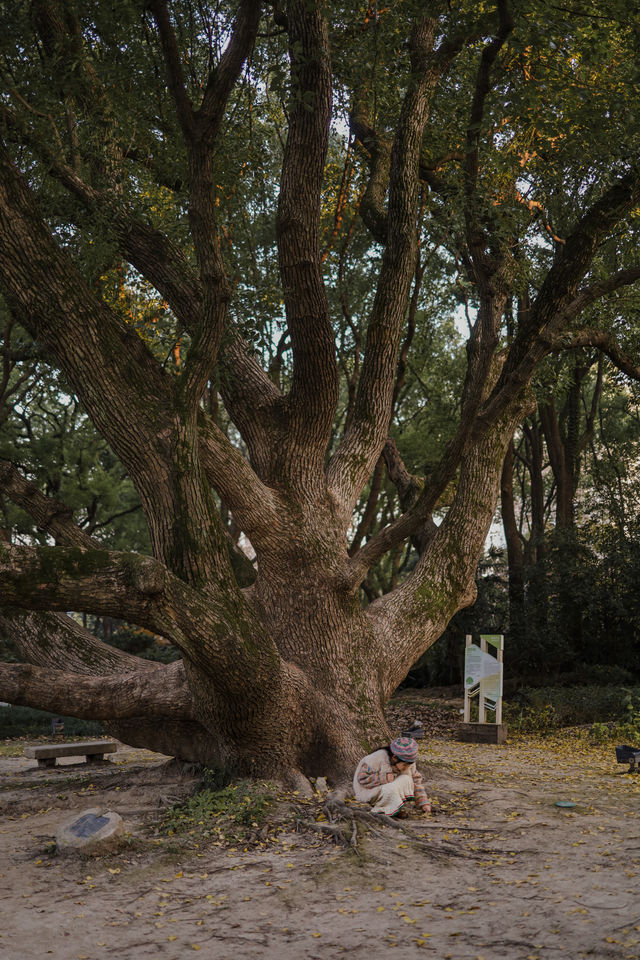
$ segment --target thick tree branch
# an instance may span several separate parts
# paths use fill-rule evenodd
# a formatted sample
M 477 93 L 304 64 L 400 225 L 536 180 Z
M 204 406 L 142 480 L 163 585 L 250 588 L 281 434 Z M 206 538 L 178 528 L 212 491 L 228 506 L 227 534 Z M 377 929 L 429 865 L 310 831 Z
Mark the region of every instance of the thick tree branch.
M 160 38 L 167 78 L 168 87 L 175 104 L 177 118 L 182 129 L 185 141 L 191 141 L 194 134 L 194 109 L 187 92 L 185 80 L 178 43 L 170 16 L 167 3 L 162 0 L 150 0 L 149 7 L 155 20 Z
M 111 192 L 93 189 L 53 151 L 47 141 L 35 133 L 12 112 L 0 107 L 4 119 L 11 130 L 18 130 L 22 139 L 29 144 L 46 163 L 48 169 L 85 208 L 93 213 L 109 211 L 108 225 L 123 257 L 153 285 L 167 302 L 182 325 L 195 338 L 203 323 L 203 289 L 200 279 L 180 249 L 160 231 L 142 221 Z M 228 409 L 250 450 L 252 462 L 267 474 L 265 451 L 270 448 L 273 422 L 274 402 L 281 394 L 232 331 L 228 343 L 223 344 L 219 359 L 222 371 L 221 391 Z M 211 357 L 204 356 L 199 376 L 203 377 L 211 362 Z M 259 423 L 252 416 L 258 405 L 262 410 Z M 193 389 L 198 394 L 202 379 Z
M 195 583 L 212 582 L 228 573 L 228 559 L 221 528 L 198 462 L 195 421 L 178 423 L 174 413 L 174 394 L 172 382 L 140 337 L 89 289 L 68 255 L 59 247 L 43 222 L 29 186 L 3 150 L 0 159 L 0 275 L 9 304 L 18 312 L 32 336 L 44 342 L 73 385 L 93 421 L 127 469 L 138 492 L 149 526 L 155 555 L 162 558 L 186 580 Z M 127 360 L 118 366 L 113 362 L 114 354 Z M 179 525 L 174 520 L 183 511 L 185 520 Z M 191 469 L 184 469 L 190 459 Z
M 116 674 L 92 677 L 81 674 L 47 669 L 29 664 L 8 664 L 0 662 L 0 696 L 12 704 L 30 706 L 87 719 L 106 720 L 125 720 L 144 717 L 151 719 L 193 720 L 193 702 L 186 684 L 182 664 L 161 665 L 159 669 L 130 674 Z
M 499 52 L 513 29 L 514 23 L 509 9 L 508 0 L 498 0 L 499 27 L 495 37 L 483 50 L 477 75 L 474 93 L 467 130 L 464 167 L 465 175 L 465 215 L 469 248 L 480 284 L 487 283 L 487 272 L 491 272 L 484 251 L 486 240 L 481 222 L 481 214 L 478 208 L 477 185 L 479 170 L 479 156 L 485 103 L 491 88 L 491 74 Z
M 94 421 L 125 462 L 135 459 L 132 449 L 124 450 L 119 427 L 129 422 L 132 409 L 138 409 L 144 400 L 146 413 L 136 423 L 139 436 L 157 434 L 157 425 L 149 420 L 158 403 L 168 398 L 168 380 L 140 338 L 94 295 L 66 255 L 62 252 L 43 223 L 29 187 L 4 150 L 0 159 L 0 272 L 4 291 L 10 304 L 17 312 L 34 339 L 44 342 L 82 397 Z M 114 342 L 120 344 L 129 357 L 129 364 L 116 372 L 111 361 Z M 46 262 L 46 278 L 42 273 Z
M 262 4 L 257 0 L 241 0 L 230 38 L 218 65 L 209 76 L 200 108 L 196 113 L 197 133 L 204 140 L 212 143 L 219 131 L 230 95 L 239 77 L 255 41 L 261 13 Z
M 389 673 L 385 680 L 385 691 L 389 696 L 420 654 L 438 638 L 455 612 L 473 602 L 476 594 L 474 577 L 478 559 L 495 512 L 505 451 L 516 427 L 532 405 L 532 397 L 526 396 L 512 406 L 502 419 L 466 453 L 461 463 L 459 480 L 454 501 L 411 574 L 393 591 L 370 605 L 365 612 L 375 622 L 384 623 L 384 635 L 392 638 L 393 648 L 387 640 L 384 661 Z
M 583 312 L 586 307 L 618 289 L 632 284 L 640 279 L 640 266 L 635 266 L 618 272 L 608 277 L 579 290 L 576 296 L 567 306 L 559 322 L 564 324 L 573 317 Z
M 256 550 L 272 541 L 282 506 L 275 491 L 261 482 L 242 453 L 233 445 L 212 420 L 202 414 L 200 425 L 200 455 L 207 477 L 227 507 L 231 510 L 238 525 L 248 537 Z
M 252 467 L 263 481 L 270 481 L 274 454 L 273 444 L 278 434 L 278 424 L 284 416 L 285 401 L 279 389 L 250 353 L 249 348 L 232 329 L 228 340 L 224 342 L 221 352 L 222 368 L 219 387 L 225 406 L 247 447 Z
M 163 634 L 166 629 L 160 611 L 171 574 L 162 564 L 150 557 L 115 551 L 89 550 L 67 547 L 23 547 L 0 544 L 0 583 L 3 603 L 25 609 L 91 612 L 127 620 Z
M 226 321 L 230 291 L 222 256 L 214 206 L 211 152 L 226 110 L 228 100 L 255 39 L 260 15 L 260 3 L 255 0 L 242 0 L 230 39 L 217 67 L 210 73 L 200 108 L 195 113 L 187 93 L 178 44 L 167 6 L 163 0 L 151 0 L 150 6 L 159 31 L 169 86 L 176 106 L 177 116 L 182 129 L 189 159 L 190 196 L 189 215 L 193 239 L 199 266 L 203 295 L 201 316 L 193 332 L 193 337 L 179 386 L 188 407 L 192 409 L 198 404 L 216 360 Z
M 141 220 L 111 191 L 96 188 L 87 183 L 73 167 L 69 165 L 49 141 L 6 106 L 0 104 L 0 116 L 10 135 L 17 135 L 20 141 L 29 145 L 46 165 L 48 171 L 90 213 L 108 213 L 107 225 L 123 257 L 150 282 L 167 302 L 179 320 L 191 334 L 195 331 L 200 321 L 202 306 L 202 292 L 199 279 L 182 251 L 160 231 Z
M 384 460 L 381 456 L 376 465 L 372 476 L 369 493 L 366 505 L 350 546 L 348 552 L 350 556 L 356 554 L 365 536 L 367 536 L 372 526 L 376 516 L 378 499 L 382 487 L 382 483 L 384 475 Z
M 331 116 L 331 73 L 327 27 L 318 5 L 300 0 L 290 0 L 287 9 L 292 96 L 289 108 L 289 128 L 284 154 L 277 214 L 277 235 L 280 272 L 293 357 L 293 382 L 288 400 L 291 451 L 289 470 L 307 478 L 322 476 L 323 460 L 337 403 L 338 383 L 334 338 L 323 281 L 320 242 L 320 203 Z
M 150 694 L 156 684 L 160 690 L 157 700 L 161 721 L 155 719 L 155 706 L 143 713 L 141 704 L 135 708 L 132 720 L 110 720 L 112 713 L 99 714 L 95 718 L 104 722 L 110 734 L 134 746 L 150 746 L 169 755 L 176 753 L 185 759 L 201 760 L 216 757 L 210 733 L 194 720 L 172 720 L 164 708 L 168 699 L 185 707 L 184 717 L 192 717 L 193 701 L 182 662 L 169 667 L 139 658 L 101 642 L 71 618 L 61 614 L 28 612 L 0 609 L 0 630 L 14 641 L 22 657 L 29 663 L 41 668 L 45 684 L 29 690 L 30 705 L 60 714 L 81 716 L 74 691 L 78 689 L 78 678 L 92 677 L 93 688 L 106 676 L 111 686 L 120 678 L 127 682 L 129 677 L 150 673 L 155 674 L 154 682 L 146 685 Z M 66 700 L 67 688 L 51 690 L 52 670 L 55 680 L 61 670 L 66 676 L 74 674 L 72 697 Z M 80 698 L 80 706 L 92 708 L 93 702 L 85 697 Z M 53 692 L 62 694 L 59 702 L 52 701 Z M 114 702 L 118 700 L 118 693 L 112 689 L 110 693 Z M 126 697 L 133 692 L 129 686 Z
M 341 444 L 327 467 L 328 485 L 348 517 L 386 441 L 392 409 L 393 393 L 399 344 L 409 298 L 411 279 L 415 271 L 417 251 L 416 221 L 418 206 L 418 173 L 423 131 L 428 117 L 434 89 L 447 61 L 439 57 L 434 49 L 435 18 L 428 17 L 416 25 L 410 39 L 411 73 L 391 153 L 388 213 L 388 237 L 368 329 L 363 366 L 358 386 L 353 418 Z
M 454 438 L 449 443 L 440 462 L 431 474 L 425 479 L 422 491 L 407 510 L 399 517 L 381 530 L 353 556 L 347 576 L 349 583 L 356 587 L 366 575 L 367 570 L 391 549 L 411 536 L 416 536 L 419 541 L 429 542 L 432 526 L 432 515 L 439 499 L 455 476 L 462 458 L 468 450 L 471 442 L 470 437 L 473 431 L 474 419 L 468 421 L 462 420 Z M 487 393 L 497 378 L 503 358 L 500 354 L 494 360 L 494 368 L 485 387 Z
M 193 118 L 193 129 L 190 136 L 185 136 L 189 161 L 190 198 L 189 207 L 189 221 L 198 263 L 203 294 L 201 319 L 194 332 L 180 383 L 181 391 L 191 409 L 197 406 L 216 362 L 226 323 L 231 292 L 222 255 L 215 207 L 212 151 L 224 117 L 229 98 L 254 43 L 260 17 L 261 5 L 257 0 L 241 0 L 231 37 L 216 69 L 210 74 L 200 108 Z M 170 74 L 176 69 L 168 62 Z
M 495 365 L 500 326 L 508 296 L 514 257 L 491 211 L 481 204 L 478 192 L 482 127 L 486 101 L 491 89 L 491 77 L 499 53 L 514 27 L 508 0 L 498 0 L 499 25 L 495 38 L 484 47 L 479 64 L 467 130 L 464 166 L 464 208 L 466 243 L 464 258 L 469 280 L 475 284 L 479 299 L 478 311 L 466 346 L 467 366 L 462 394 L 460 425 L 436 474 L 429 480 L 431 506 L 452 477 L 463 452 L 479 409 L 488 392 L 488 384 L 492 385 L 492 369 Z
M 615 337 L 610 333 L 594 329 L 584 329 L 579 331 L 557 334 L 551 341 L 551 351 L 556 352 L 561 352 L 565 350 L 592 347 L 605 353 L 616 367 L 634 380 L 640 380 L 640 365 L 620 348 Z
M 376 241 L 383 244 L 387 241 L 388 215 L 385 205 L 385 198 L 389 181 L 392 143 L 371 127 L 364 98 L 361 93 L 357 98 L 349 119 L 350 131 L 368 154 L 370 171 L 360 208 L 362 219 Z M 444 72 L 462 48 L 482 34 L 478 27 L 445 38 L 433 54 L 432 66 L 435 71 Z M 419 163 L 419 176 L 434 189 L 441 191 L 444 187 L 435 175 L 435 167 L 431 166 L 421 157 Z M 454 151 L 440 162 L 445 162 L 449 159 L 464 159 L 463 155 Z
M 216 595 L 195 590 L 171 573 L 163 564 L 152 558 L 130 553 L 103 550 L 85 551 L 76 548 L 48 547 L 29 548 L 0 544 L 0 587 L 3 603 L 26 610 L 75 611 L 115 617 L 144 627 L 172 641 L 189 661 L 215 678 L 232 669 L 238 681 L 246 682 L 246 674 L 251 673 L 257 683 L 267 683 L 280 670 L 280 661 L 271 638 L 242 598 L 234 583 L 221 581 Z
M 365 190 L 359 208 L 362 219 L 376 241 L 383 244 L 387 242 L 388 218 L 384 202 L 388 186 L 391 149 L 391 144 L 370 127 L 365 118 L 362 105 L 358 104 L 350 116 L 350 129 L 352 134 L 368 153 L 370 170 Z
M 63 614 L 19 610 L 15 608 L 0 607 L 0 631 L 14 642 L 22 659 L 29 663 L 45 668 L 95 676 L 118 673 L 132 673 L 156 669 L 157 664 L 140 658 L 101 641 L 72 618 Z
M 159 231 L 140 220 L 110 192 L 96 190 L 84 182 L 74 170 L 57 157 L 45 140 L 35 134 L 11 112 L 4 109 L 4 118 L 13 130 L 17 129 L 47 163 L 49 169 L 70 192 L 91 212 L 109 210 L 109 224 L 124 257 L 149 280 L 167 301 L 179 320 L 194 337 L 202 326 L 202 285 L 183 253 Z M 280 394 L 254 359 L 244 350 L 236 337 L 232 336 L 221 357 L 224 385 L 222 391 L 229 409 L 251 450 L 268 449 L 271 441 L 253 415 L 258 405 L 265 410 Z M 224 473 L 211 456 L 214 449 L 222 453 L 225 446 L 223 462 L 227 462 L 233 448 L 227 441 L 223 444 L 220 434 L 212 444 L 212 429 L 207 430 L 206 447 L 206 468 L 217 490 L 226 477 L 223 499 L 234 512 L 241 508 L 237 500 L 245 500 L 247 492 L 255 488 L 256 479 L 244 461 L 242 468 L 244 483 L 241 489 L 232 482 L 232 475 Z M 209 360 L 205 358 L 204 368 L 200 368 L 202 375 L 208 370 Z M 239 498 L 232 495 L 234 486 Z
M 394 439 L 390 437 L 385 444 L 383 455 L 391 481 L 396 486 L 403 511 L 407 511 L 417 502 L 424 485 L 424 480 L 409 473 L 401 457 Z M 422 518 L 419 526 L 412 538 L 417 552 L 421 556 L 437 529 L 431 515 Z

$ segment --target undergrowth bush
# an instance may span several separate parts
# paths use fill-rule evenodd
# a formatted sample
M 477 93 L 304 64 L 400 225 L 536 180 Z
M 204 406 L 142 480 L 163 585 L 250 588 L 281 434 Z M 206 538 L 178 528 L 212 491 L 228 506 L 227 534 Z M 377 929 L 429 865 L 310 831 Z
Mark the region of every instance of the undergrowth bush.
M 564 727 L 594 724 L 607 727 L 612 735 L 621 735 L 624 731 L 629 736 L 637 736 L 640 729 L 640 686 L 628 687 L 586 685 L 570 687 L 559 687 L 521 688 L 516 696 L 504 705 L 503 717 L 513 732 L 541 733 Z
M 187 833 L 229 842 L 238 842 L 263 825 L 274 806 L 276 798 L 275 787 L 267 782 L 256 782 L 245 780 L 220 784 L 226 777 L 218 770 L 205 770 L 204 776 L 195 793 L 186 800 L 170 807 L 161 825 L 161 832 L 171 835 Z

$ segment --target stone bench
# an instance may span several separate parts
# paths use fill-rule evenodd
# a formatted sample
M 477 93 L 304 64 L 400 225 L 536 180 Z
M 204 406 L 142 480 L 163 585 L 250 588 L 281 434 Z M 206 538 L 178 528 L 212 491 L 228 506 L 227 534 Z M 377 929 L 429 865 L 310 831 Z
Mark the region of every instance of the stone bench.
M 39 767 L 56 767 L 56 759 L 60 757 L 85 757 L 88 763 L 96 762 L 103 760 L 106 753 L 116 752 L 118 743 L 108 740 L 93 741 L 57 744 L 49 744 L 25 746 L 23 755 L 28 758 L 36 759 Z

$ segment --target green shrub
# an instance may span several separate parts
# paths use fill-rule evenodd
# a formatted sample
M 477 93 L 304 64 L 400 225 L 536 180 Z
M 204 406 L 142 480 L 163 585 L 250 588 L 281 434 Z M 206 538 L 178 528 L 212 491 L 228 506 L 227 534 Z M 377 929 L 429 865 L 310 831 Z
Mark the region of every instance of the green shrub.
M 227 841 L 237 841 L 264 823 L 275 802 L 275 790 L 269 783 L 244 780 L 219 786 L 220 780 L 225 778 L 224 770 L 206 770 L 202 781 L 193 796 L 169 808 L 161 827 L 161 831 L 170 835 L 185 833 L 196 833 L 205 838 L 214 835 Z
M 524 732 L 542 732 L 562 727 L 595 724 L 631 725 L 632 730 L 635 716 L 640 715 L 640 686 L 631 687 L 584 685 L 586 686 L 561 687 L 521 688 L 517 695 L 504 705 L 504 718 L 513 730 Z

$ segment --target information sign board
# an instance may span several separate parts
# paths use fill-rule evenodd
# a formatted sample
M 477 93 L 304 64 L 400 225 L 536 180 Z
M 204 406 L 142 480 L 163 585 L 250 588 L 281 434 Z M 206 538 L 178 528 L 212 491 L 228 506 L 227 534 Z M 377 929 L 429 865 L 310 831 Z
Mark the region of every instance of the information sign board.
M 487 710 L 495 713 L 495 724 L 501 723 L 502 707 L 503 656 L 504 640 L 502 635 L 480 635 L 481 646 L 474 645 L 469 635 L 465 651 L 464 676 L 464 719 L 466 723 L 471 722 L 471 700 L 478 696 L 478 723 L 485 723 Z M 487 650 L 489 644 L 497 651 L 495 656 Z

